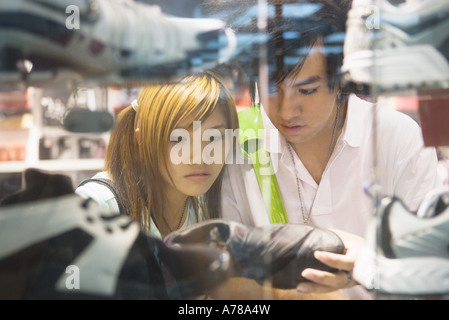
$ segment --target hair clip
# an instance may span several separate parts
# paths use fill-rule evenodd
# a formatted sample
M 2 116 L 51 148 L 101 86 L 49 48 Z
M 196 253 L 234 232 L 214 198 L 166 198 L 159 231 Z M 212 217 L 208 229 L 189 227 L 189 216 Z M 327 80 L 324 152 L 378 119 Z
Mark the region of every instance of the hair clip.
M 139 106 L 137 100 L 133 100 L 135 101 L 132 101 L 131 105 L 133 109 L 137 112 L 137 110 Z

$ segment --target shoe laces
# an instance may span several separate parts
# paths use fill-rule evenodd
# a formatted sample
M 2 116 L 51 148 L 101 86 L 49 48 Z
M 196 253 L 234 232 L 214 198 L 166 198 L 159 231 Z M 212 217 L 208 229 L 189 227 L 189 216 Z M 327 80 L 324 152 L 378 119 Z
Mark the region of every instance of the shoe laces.
M 96 213 L 96 217 L 100 218 L 100 220 L 105 226 L 105 228 L 108 233 L 112 233 L 113 231 L 118 228 L 124 231 L 126 231 L 134 222 L 130 217 L 124 214 L 116 213 L 110 214 L 101 211 Z M 90 203 L 95 202 L 92 198 L 87 198 L 81 203 L 81 207 L 87 211 L 89 209 Z M 90 222 L 94 222 L 94 218 L 90 215 L 87 215 L 86 219 Z

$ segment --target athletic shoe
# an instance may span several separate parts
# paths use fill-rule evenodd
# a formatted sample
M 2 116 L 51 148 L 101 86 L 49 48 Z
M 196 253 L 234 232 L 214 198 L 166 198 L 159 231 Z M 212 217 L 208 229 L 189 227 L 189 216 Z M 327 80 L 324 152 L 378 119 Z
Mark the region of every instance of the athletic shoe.
M 435 217 L 439 215 L 446 210 L 449 204 L 449 187 L 443 186 L 433 190 L 426 195 L 421 204 L 417 212 L 417 216 L 421 218 L 430 218 Z
M 56 0 L 18 0 L 12 2 L 4 1 L 0 2 L 0 81 L 3 83 L 24 81 L 28 85 L 41 86 L 47 81 L 55 81 L 55 74 L 75 82 L 83 81 L 87 84 L 99 85 L 106 84 L 117 85 L 144 80 L 176 77 L 198 69 L 211 67 L 226 60 L 231 56 L 235 39 L 233 33 L 218 19 L 179 18 L 163 14 L 159 7 L 131 0 L 78 0 L 67 2 Z
M 435 192 L 430 193 L 422 203 L 418 211 L 421 216 L 409 211 L 399 199 L 385 197 L 381 202 L 379 209 L 379 216 L 372 221 L 368 238 L 367 246 L 355 264 L 354 273 L 355 279 L 369 289 L 373 289 L 380 293 L 385 294 L 412 296 L 440 296 L 449 294 L 449 253 L 448 249 L 449 237 L 449 189 L 439 190 L 439 196 L 435 196 Z
M 419 1 L 407 0 L 397 4 L 392 0 L 354 0 L 348 16 L 346 40 L 344 46 L 344 62 L 342 71 L 347 73 L 347 81 L 366 86 L 379 91 L 387 91 L 414 88 L 449 88 L 449 2 L 445 0 L 439 0 Z
M 178 246 L 182 248 L 186 245 L 205 243 L 214 248 L 219 248 L 230 253 L 234 276 L 250 278 L 259 282 L 270 281 L 273 288 L 294 289 L 298 283 L 305 280 L 300 274 L 306 267 L 334 272 L 337 271 L 323 264 L 314 258 L 313 251 L 320 250 L 338 253 L 345 253 L 345 248 L 340 238 L 333 232 L 304 225 L 284 224 L 276 224 L 263 227 L 250 227 L 234 222 L 217 219 L 203 222 L 183 230 L 176 231 L 168 235 L 165 241 L 169 247 Z
M 168 247 L 161 240 L 146 235 L 129 216 L 105 212 L 91 199 L 86 200 L 70 192 L 71 183 L 61 175 L 39 173 L 35 170 L 28 170 L 25 176 L 27 180 L 26 189 L 4 199 L 0 208 L 0 240 L 2 244 L 0 251 L 0 299 L 179 299 L 199 296 L 226 280 L 231 273 L 229 253 L 198 244 L 180 248 Z M 42 178 L 44 174 L 44 178 L 31 183 L 30 179 Z
M 64 175 L 55 173 L 49 174 L 43 171 L 35 169 L 26 169 L 23 174 L 23 179 L 25 186 L 24 188 L 11 194 L 8 194 L 4 197 L 0 198 L 0 204 L 1 206 L 17 204 L 21 203 L 21 204 L 32 201 L 41 200 L 62 196 L 74 193 L 71 177 Z

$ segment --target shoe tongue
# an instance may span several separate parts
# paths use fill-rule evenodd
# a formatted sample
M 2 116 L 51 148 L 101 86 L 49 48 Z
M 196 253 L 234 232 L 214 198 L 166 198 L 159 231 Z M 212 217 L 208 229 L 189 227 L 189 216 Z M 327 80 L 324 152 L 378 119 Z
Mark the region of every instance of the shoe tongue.
M 416 4 L 423 3 L 423 0 L 390 0 L 393 1 L 399 2 L 399 5 L 412 5 Z
M 443 212 L 447 209 L 449 203 L 449 199 L 448 195 L 442 195 L 438 200 L 434 211 L 433 216 L 437 216 Z
M 423 201 L 420 206 L 417 212 L 417 216 L 420 218 L 432 218 L 437 216 L 444 212 L 448 210 L 449 204 L 449 189 L 445 188 L 440 190 L 439 189 L 433 190 L 435 191 L 429 193 Z

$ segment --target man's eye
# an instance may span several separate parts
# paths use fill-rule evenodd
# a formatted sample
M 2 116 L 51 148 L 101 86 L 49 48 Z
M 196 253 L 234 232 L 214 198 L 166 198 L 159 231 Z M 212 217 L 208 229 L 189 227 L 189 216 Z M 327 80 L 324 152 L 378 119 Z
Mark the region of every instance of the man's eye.
M 313 88 L 311 89 L 300 89 L 299 92 L 304 95 L 310 95 L 315 93 L 316 91 L 317 93 L 318 88 Z

